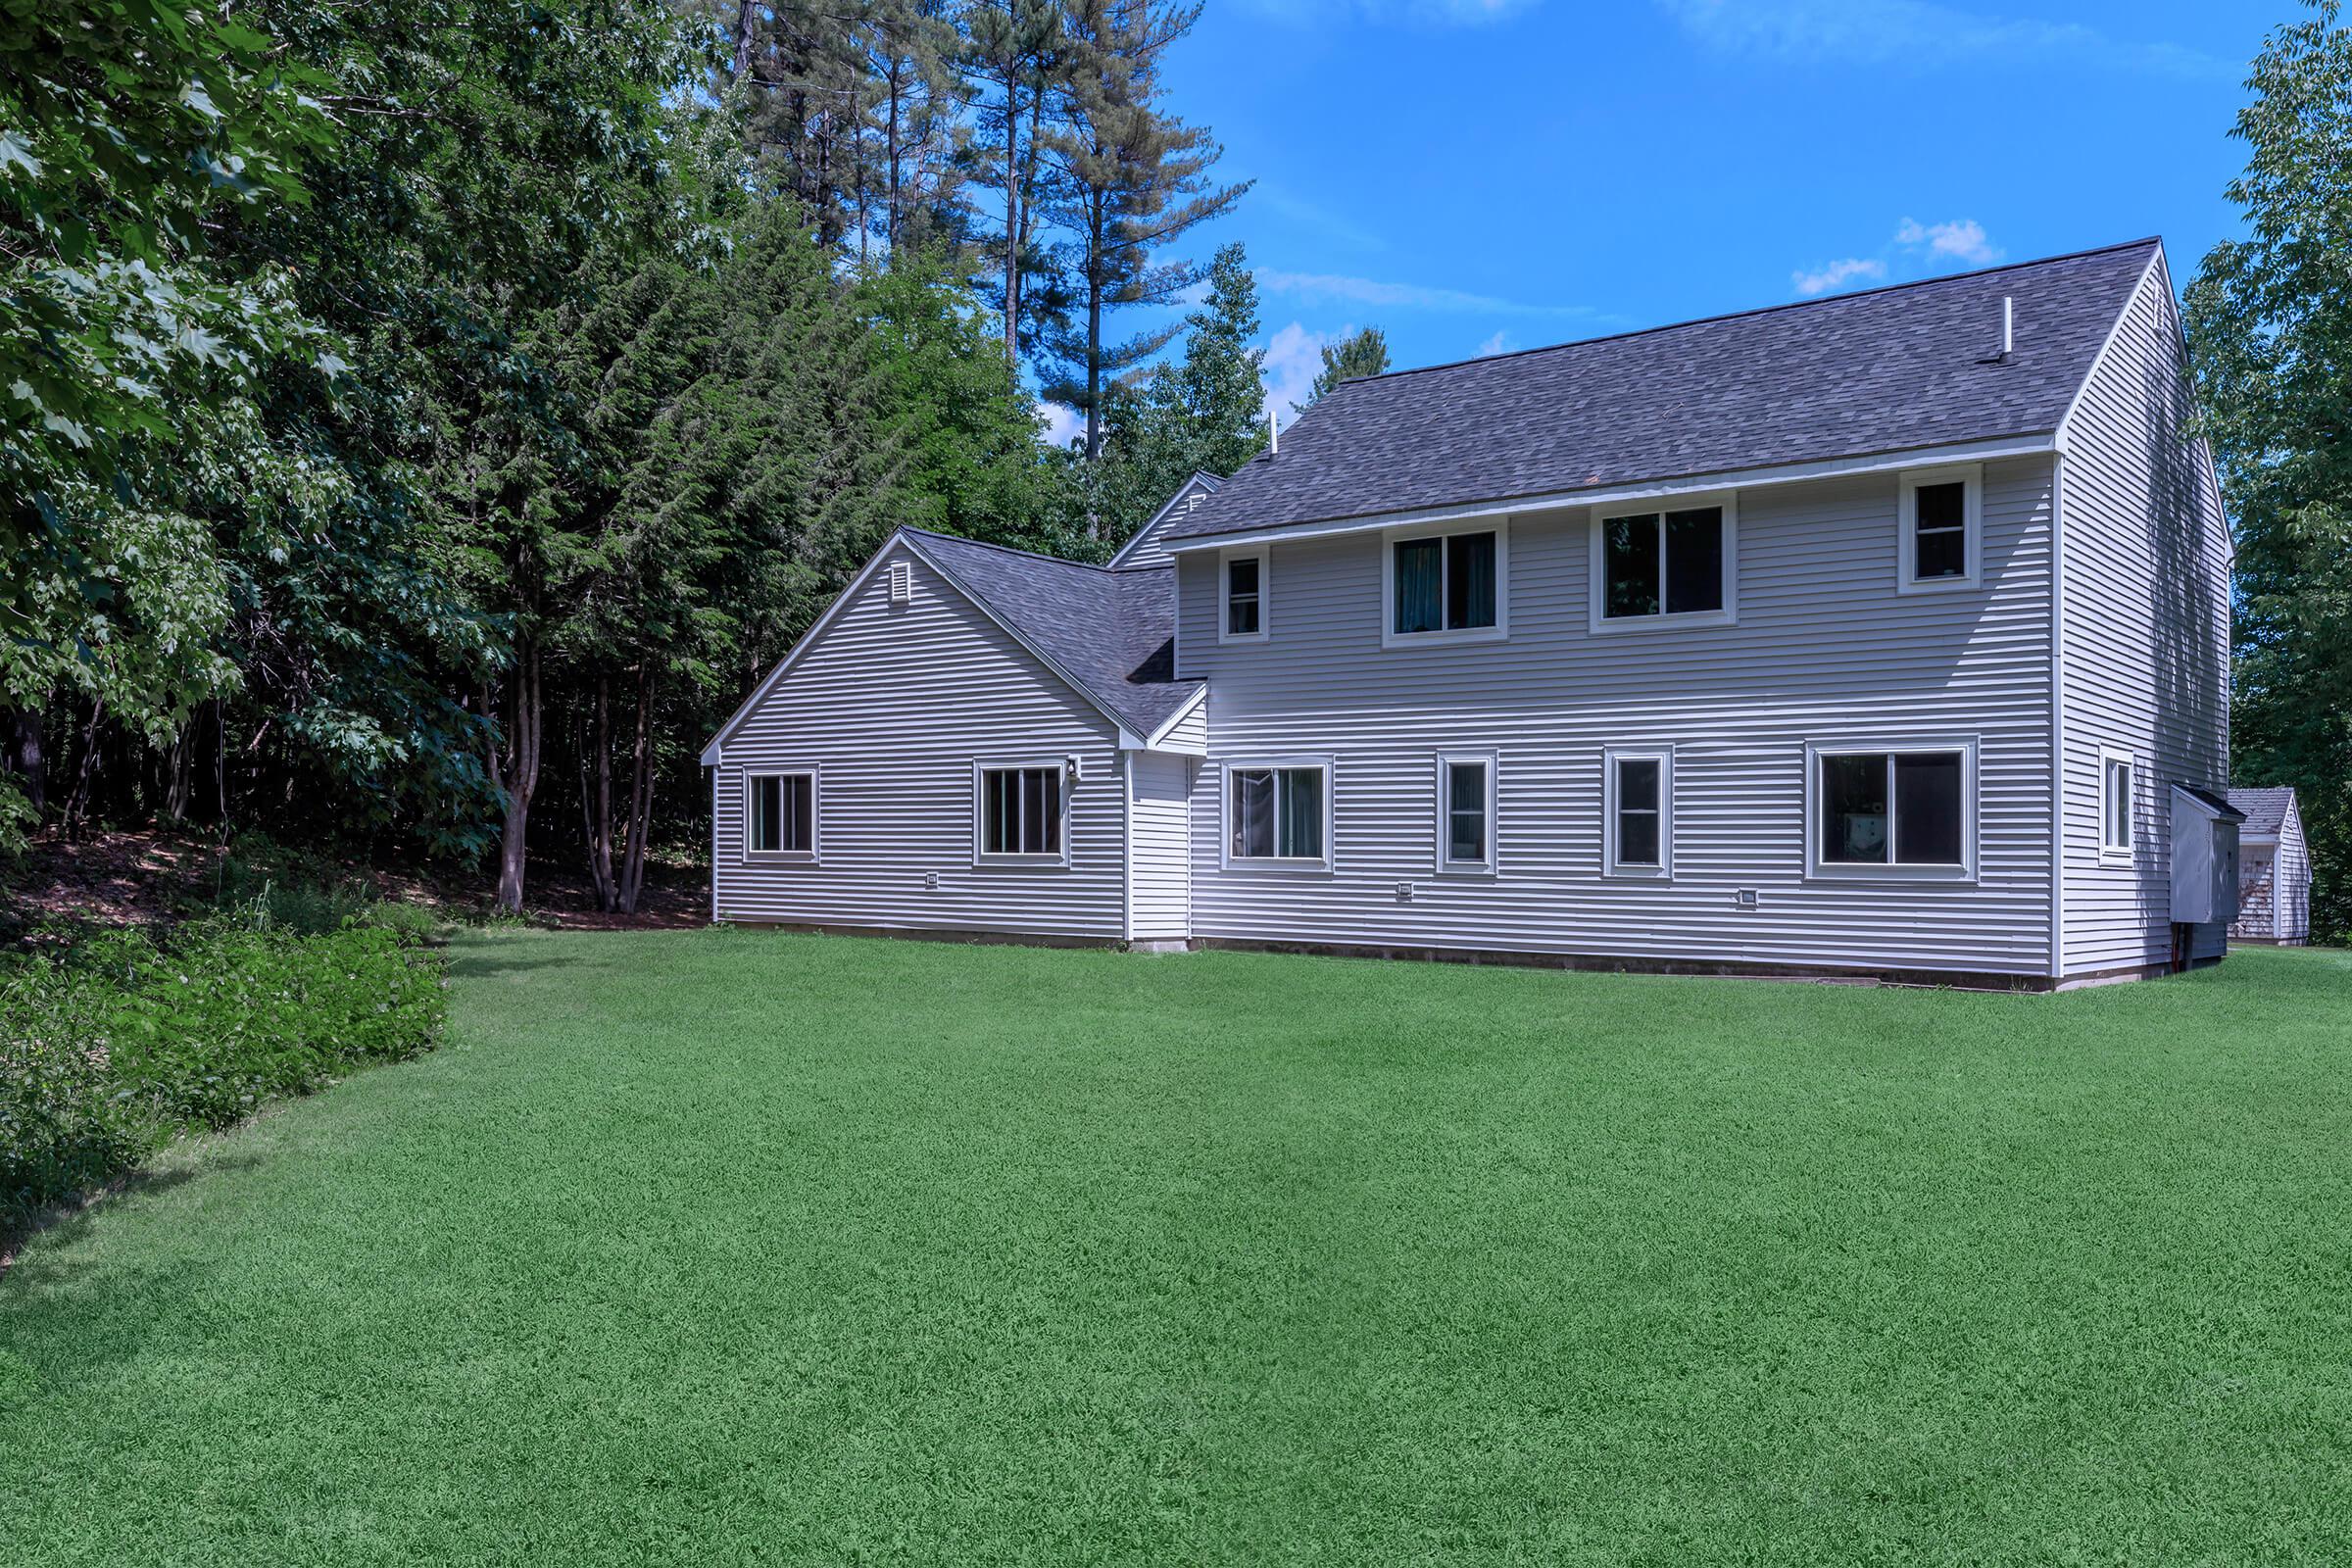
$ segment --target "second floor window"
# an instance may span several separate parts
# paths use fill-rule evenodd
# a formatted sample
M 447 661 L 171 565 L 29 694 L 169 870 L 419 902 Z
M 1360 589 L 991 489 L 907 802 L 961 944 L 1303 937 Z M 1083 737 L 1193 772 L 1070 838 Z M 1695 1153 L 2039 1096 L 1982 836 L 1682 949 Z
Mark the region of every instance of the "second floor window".
M 1391 545 L 1391 637 L 1407 637 L 1437 633 L 1491 631 L 1498 626 L 1500 554 L 1498 533 L 1493 529 L 1397 540 Z
M 1226 584 L 1223 635 L 1228 638 L 1250 638 L 1261 636 L 1263 627 L 1263 583 L 1265 571 L 1265 556 L 1257 554 L 1228 557 L 1224 563 Z
M 1906 473 L 1899 486 L 1900 532 L 1897 590 L 1906 593 L 1974 586 L 1980 578 L 1982 488 L 1981 468 L 1974 465 Z
M 1728 608 L 1728 532 L 1724 507 L 1710 506 L 1604 516 L 1599 523 L 1599 619 L 1622 621 L 1661 616 L 1722 616 Z

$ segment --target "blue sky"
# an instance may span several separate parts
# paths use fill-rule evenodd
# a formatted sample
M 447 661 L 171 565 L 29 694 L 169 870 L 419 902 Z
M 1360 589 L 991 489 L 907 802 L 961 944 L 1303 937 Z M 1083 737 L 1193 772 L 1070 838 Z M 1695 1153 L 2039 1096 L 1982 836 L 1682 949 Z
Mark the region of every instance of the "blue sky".
M 1285 412 L 1316 368 L 1316 345 L 1356 324 L 1382 325 L 1397 367 L 1437 363 L 2160 234 L 2181 284 L 2208 248 L 2238 225 L 2221 191 L 2244 160 L 2230 130 L 2249 61 L 2267 29 L 2301 13 L 2290 1 L 2151 0 L 2066 4 L 2053 0 L 1210 0 L 1198 28 L 1168 59 L 1172 104 L 1223 141 L 1225 177 L 1258 181 L 1233 217 L 1195 232 L 1193 250 L 1240 238 L 1259 273 L 1270 389 Z

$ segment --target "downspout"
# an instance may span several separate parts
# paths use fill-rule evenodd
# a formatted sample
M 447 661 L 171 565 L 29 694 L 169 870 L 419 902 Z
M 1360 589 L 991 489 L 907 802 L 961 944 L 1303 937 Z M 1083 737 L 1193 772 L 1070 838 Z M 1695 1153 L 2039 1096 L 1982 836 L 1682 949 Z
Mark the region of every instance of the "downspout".
M 2053 457 L 2052 480 L 2051 560 L 2050 729 L 2052 810 L 2049 971 L 2055 987 L 2064 978 L 2064 891 L 2066 868 L 2066 785 L 2064 658 L 2065 599 L 2064 555 L 2064 451 Z
M 1132 851 L 1134 828 L 1133 808 L 1135 796 L 1134 783 L 1134 752 L 1121 748 L 1120 755 L 1122 765 L 1120 774 L 1123 797 L 1121 810 L 1122 821 L 1121 850 L 1123 886 L 1122 941 L 1131 946 L 1134 939 L 1133 920 L 1133 875 Z

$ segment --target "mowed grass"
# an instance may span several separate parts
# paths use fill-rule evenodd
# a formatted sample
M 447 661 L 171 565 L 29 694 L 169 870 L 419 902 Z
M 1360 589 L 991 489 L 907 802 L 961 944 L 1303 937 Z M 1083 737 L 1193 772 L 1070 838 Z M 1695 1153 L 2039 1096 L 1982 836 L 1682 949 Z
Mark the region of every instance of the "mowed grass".
M 368 1073 L 174 1158 L 149 1185 L 37 1240 L 0 1286 L 0 1534 L 11 1568 L 57 1563 L 2252 1563 L 2352 1558 L 2352 954 L 2242 952 L 2217 972 L 2051 999 L 1699 981 L 1231 955 L 1164 958 L 727 932 L 551 935 L 471 935 L 456 951 L 453 1041 L 430 1059 Z

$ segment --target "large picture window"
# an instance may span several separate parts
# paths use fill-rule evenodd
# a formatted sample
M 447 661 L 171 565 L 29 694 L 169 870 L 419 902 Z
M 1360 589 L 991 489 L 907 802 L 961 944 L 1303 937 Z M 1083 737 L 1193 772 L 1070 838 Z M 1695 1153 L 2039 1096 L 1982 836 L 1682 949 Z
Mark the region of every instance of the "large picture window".
M 745 850 L 750 855 L 814 858 L 816 773 L 805 770 L 753 774 L 746 778 Z
M 1389 612 L 1383 639 L 1392 644 L 1425 638 L 1455 636 L 1473 638 L 1500 636 L 1503 630 L 1507 560 L 1502 530 L 1496 527 L 1391 539 L 1387 564 Z
M 1672 874 L 1672 839 L 1673 753 L 1667 749 L 1611 749 L 1604 754 L 1604 870 L 1607 875 L 1659 878 Z
M 1973 850 L 1973 749 L 1965 745 L 1893 750 L 1815 748 L 1812 755 L 1813 858 L 1816 870 L 1826 874 L 1888 872 L 1951 875 L 1967 873 Z
M 1698 505 L 1595 515 L 1592 554 L 1593 593 L 1592 620 L 1595 628 L 1642 624 L 1728 622 L 1734 614 L 1736 530 L 1729 500 Z
M 1328 763 L 1319 760 L 1258 764 L 1234 763 L 1227 768 L 1228 858 L 1232 860 L 1322 864 L 1328 861 Z
M 1494 870 L 1496 786 L 1495 757 L 1491 753 L 1451 753 L 1440 755 L 1438 767 L 1437 870 L 1442 873 L 1484 873 Z
M 979 855 L 984 859 L 1059 860 L 1064 851 L 1064 776 L 1062 764 L 1055 762 L 1010 766 L 983 766 L 979 771 Z

